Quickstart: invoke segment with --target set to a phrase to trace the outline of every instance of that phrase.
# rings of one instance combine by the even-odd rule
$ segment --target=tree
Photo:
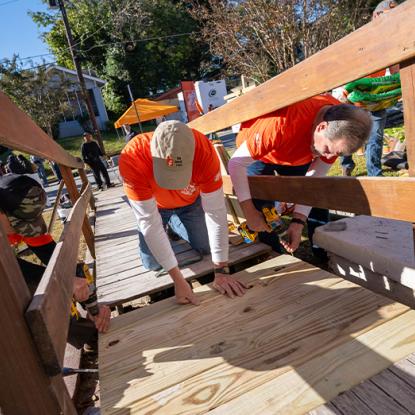
[[[135,96],[141,97],[164,91],[178,85],[179,81],[185,79],[198,79],[201,62],[209,60],[208,46],[201,40],[196,39],[195,34],[200,31],[198,24],[187,12],[184,4],[179,1],[157,0],[79,0],[75,2],[65,2],[67,12],[83,67],[91,69],[108,82],[103,92],[107,107],[117,113],[123,111],[129,100],[126,85],[130,84]],[[32,13],[32,18],[38,25],[51,28],[44,37],[60,65],[71,68],[72,64],[62,23],[58,15],[52,13]]]
[[[199,21],[202,28],[201,36],[210,46],[211,53],[222,58],[227,75],[244,74],[260,83],[291,67],[303,59],[308,57],[346,35],[368,21],[376,0],[246,0],[242,1],[210,0],[203,2],[192,0],[189,12],[195,20]]]
[[[71,87],[70,82],[59,75],[55,75],[53,79],[48,74],[46,65],[40,66],[33,70],[25,70],[22,66],[18,64],[18,56],[14,56],[12,59],[3,61],[0,65],[0,89],[8,95],[18,107],[31,116],[33,120],[51,136],[53,136],[54,127],[69,108],[67,100],[67,92]]]

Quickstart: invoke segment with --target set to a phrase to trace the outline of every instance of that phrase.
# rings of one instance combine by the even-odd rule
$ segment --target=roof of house
[[[58,65],[52,65],[45,71],[48,72],[52,70],[56,70],[67,73],[72,75],[77,76],[77,72],[74,70],[69,69]],[[105,85],[106,81],[100,78],[91,75],[84,72],[83,70],[83,75],[85,79],[88,79],[94,81],[103,85]]]

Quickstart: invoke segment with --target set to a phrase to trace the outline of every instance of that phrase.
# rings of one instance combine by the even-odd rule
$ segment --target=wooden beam
[[[252,198],[297,203],[321,208],[334,209],[343,211],[407,221],[415,222],[414,196],[415,192],[415,178],[392,178],[364,177],[360,178],[340,177],[315,177],[263,176],[248,177]],[[225,194],[233,194],[233,189],[231,180],[229,176],[223,176]]]
[[[400,64],[400,72],[402,88],[404,110],[405,132],[406,145],[408,158],[409,170],[409,176],[415,176],[415,59],[411,59]]]
[[[7,95],[0,91],[0,144],[12,149],[23,151],[47,159],[56,161],[61,164],[75,168],[79,168],[83,167],[83,162],[72,156],[51,138],[26,114],[21,110],[9,99]]]
[[[73,281],[78,255],[82,221],[88,204],[91,192],[89,185],[75,204],[70,214],[62,236],[62,240],[58,243],[26,313],[26,318],[45,368],[46,373],[50,376],[60,374],[63,361],[69,323],[70,306],[72,301]]]
[[[63,179],[64,180],[71,200],[74,205],[80,196],[71,168],[61,165],[59,165]],[[89,250],[94,259],[95,258],[94,235],[90,224],[87,215],[85,214],[82,228],[84,237]]]
[[[407,1],[389,13],[386,19],[376,19],[340,40],[277,76],[221,107],[210,112],[203,116],[192,121],[189,126],[205,133],[213,132],[276,110],[334,88],[415,56],[414,30],[415,12],[415,1]]]
[[[30,301],[30,294],[22,275],[14,254],[9,246],[6,235],[0,228],[0,325],[1,329],[0,344],[0,401],[1,413],[8,414],[54,414],[61,413],[58,403],[50,389],[50,383],[40,363],[37,350],[34,344],[24,318],[24,311]]]

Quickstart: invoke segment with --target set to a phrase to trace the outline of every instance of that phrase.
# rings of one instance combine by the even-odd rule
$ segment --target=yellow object
[[[246,222],[244,222],[238,227],[238,231],[240,234],[244,239],[245,243],[252,243],[256,241],[258,234],[257,232],[253,231],[250,230],[247,225]]]
[[[179,111],[178,107],[170,105],[163,105],[151,100],[145,99],[136,99],[134,102],[114,124],[115,128],[121,128],[122,125],[126,124],[131,125],[150,120],[172,113]],[[137,111],[138,112],[139,120],[137,117]]]
[[[84,263],[83,266],[83,271],[88,284],[89,285],[94,285],[94,279],[92,275],[89,270],[89,266],[88,265]]]
[[[72,317],[76,317],[78,320],[79,316],[79,310],[78,312],[74,299],[71,304],[71,315]]]

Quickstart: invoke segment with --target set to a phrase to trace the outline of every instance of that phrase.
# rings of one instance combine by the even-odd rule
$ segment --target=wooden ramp
[[[207,285],[196,289],[202,300],[200,307],[176,305],[171,298],[113,319],[110,332],[100,337],[100,357],[101,409],[103,414],[208,414],[239,415],[304,414],[380,372],[415,351],[415,311],[290,256],[284,255],[238,273],[238,277],[251,286],[244,297],[232,300],[220,295]],[[402,412],[377,412],[373,410],[348,413],[411,413],[402,407]],[[335,413],[328,406],[314,413]]]
[[[136,220],[121,186],[96,194],[96,200],[95,246],[97,261],[97,286],[99,302],[111,305],[119,305],[129,301],[173,286],[170,276],[166,275],[156,278],[156,272],[145,270],[142,266],[138,251],[138,238]],[[258,256],[265,255],[271,251],[269,246],[259,243],[250,245],[230,246],[230,264],[236,264]],[[210,256],[206,256],[203,260],[182,269],[183,275],[188,279],[199,277],[211,273],[213,269]],[[198,256],[185,241],[180,241],[172,244],[179,262]]]

